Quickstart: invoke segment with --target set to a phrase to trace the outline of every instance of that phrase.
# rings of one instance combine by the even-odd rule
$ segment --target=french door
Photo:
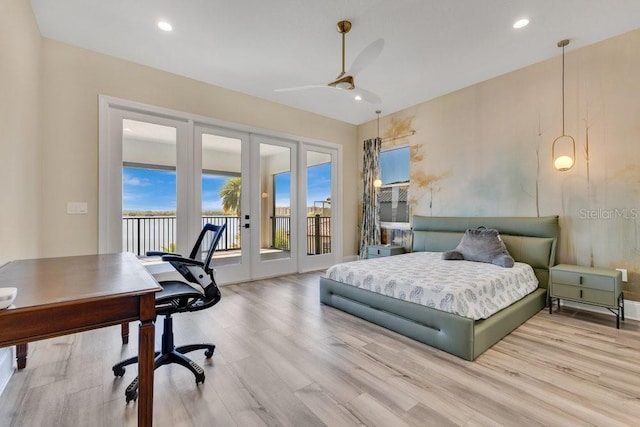
[[[301,247],[298,271],[310,271],[325,268],[337,262],[342,258],[341,239],[335,237],[342,235],[342,222],[338,220],[339,202],[339,177],[340,163],[338,149],[305,143],[300,145],[299,162],[301,166],[298,181],[298,191],[303,194],[298,203],[300,220],[298,238]]]
[[[129,251],[143,256],[149,250],[184,253],[189,253],[193,239],[188,238],[197,227],[189,213],[189,205],[194,193],[192,182],[187,177],[192,154],[188,142],[188,122],[184,121],[127,110],[111,108],[103,123],[104,143],[100,145],[99,210],[99,253]]]
[[[202,164],[200,188],[196,188],[196,194],[201,194],[201,221],[227,225],[225,234],[219,243],[215,258],[216,272],[221,282],[228,283],[295,272],[297,268],[296,196],[297,192],[295,167],[296,147],[294,143],[198,123],[195,127],[195,146],[200,158],[195,157],[195,164]]]
[[[205,223],[226,224],[225,234],[219,242],[214,259],[218,283],[225,284],[327,267],[341,258],[340,228],[337,220],[339,153],[337,148],[260,134],[240,127],[223,126],[201,118],[135,104],[104,97],[100,103],[100,176],[99,249],[100,253],[128,251],[143,255],[150,250],[188,254],[195,239]]]
[[[253,205],[251,216],[254,220],[252,224],[252,264],[253,278],[281,275],[296,272],[298,259],[297,225],[298,221],[297,209],[298,185],[297,162],[297,143],[269,137],[253,135],[251,159]]]

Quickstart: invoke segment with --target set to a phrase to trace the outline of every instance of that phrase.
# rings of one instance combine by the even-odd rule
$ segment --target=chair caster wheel
[[[113,367],[112,369],[115,377],[122,377],[124,374],[126,369],[123,367]]]
[[[130,393],[128,392],[125,393],[126,401],[127,405],[130,401],[137,401],[138,394],[138,390],[137,389]]]
[[[205,357],[208,359],[212,357],[214,352],[214,350],[215,348],[208,350],[205,351]]]
[[[125,391],[125,396],[127,405],[131,400],[136,401],[138,396],[138,383],[139,379],[137,376],[127,388]]]

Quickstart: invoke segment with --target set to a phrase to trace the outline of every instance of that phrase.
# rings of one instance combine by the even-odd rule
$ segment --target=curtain
[[[364,140],[363,177],[364,182],[363,189],[362,220],[360,236],[360,245],[359,254],[361,259],[367,258],[367,246],[380,244],[381,240],[380,223],[380,213],[378,199],[378,192],[374,185],[374,180],[380,176],[379,157],[381,146],[381,139],[379,138]]]

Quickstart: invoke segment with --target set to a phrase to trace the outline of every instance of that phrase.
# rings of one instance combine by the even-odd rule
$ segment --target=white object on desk
[[[4,309],[10,306],[13,302],[17,294],[17,288],[13,287],[6,287],[4,288],[0,288],[0,309]]]

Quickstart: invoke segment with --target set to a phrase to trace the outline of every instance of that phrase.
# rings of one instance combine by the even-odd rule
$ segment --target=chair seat
[[[196,289],[197,284],[190,284],[179,281],[163,281],[159,283],[163,289],[155,294],[156,303],[164,300],[183,297],[202,298],[205,291]]]
[[[176,281],[163,281],[159,283],[163,288],[161,292],[156,293],[155,299],[156,307],[156,313],[159,315],[165,315],[171,313],[183,312],[192,310],[194,304],[201,301],[204,295],[204,291],[200,291],[196,289],[197,284],[188,284],[184,282]]]

